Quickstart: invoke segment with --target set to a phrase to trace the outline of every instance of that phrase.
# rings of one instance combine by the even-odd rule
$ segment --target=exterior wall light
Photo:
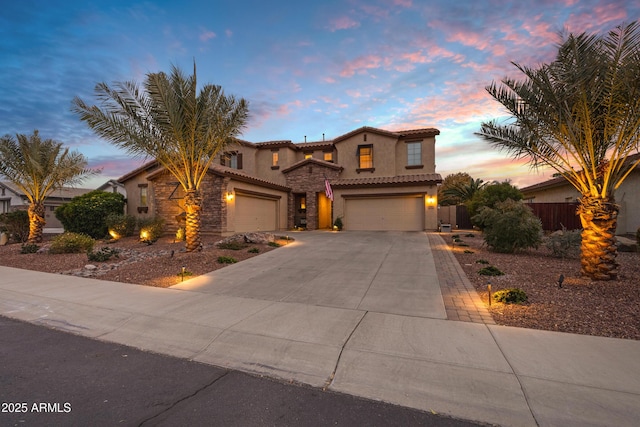
[[[231,202],[234,198],[234,196],[233,192],[227,192],[226,197],[227,202]]]

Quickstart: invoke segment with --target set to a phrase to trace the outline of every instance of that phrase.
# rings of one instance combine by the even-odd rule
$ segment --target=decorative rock
[[[98,267],[96,265],[90,264],[88,264],[84,266],[84,270],[92,271],[97,269]]]
[[[274,235],[270,233],[254,232],[250,232],[248,233],[243,233],[234,235],[226,238],[220,241],[216,242],[216,245],[221,244],[235,243],[262,244],[267,244],[276,240]]]
[[[5,232],[1,232],[3,233],[0,233],[0,246],[4,246],[5,245],[8,243],[8,237],[6,233]]]
[[[619,252],[637,252],[638,250],[638,246],[635,241],[624,237],[618,236],[616,236],[616,244]]]

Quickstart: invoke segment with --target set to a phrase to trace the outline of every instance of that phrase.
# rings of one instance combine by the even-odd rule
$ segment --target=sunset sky
[[[603,32],[640,18],[640,2],[624,0],[545,0],[530,2],[436,0],[430,1],[405,0],[247,1],[89,1],[4,1],[0,18],[0,135],[40,131],[41,136],[58,140],[88,156],[90,167],[103,169],[102,174],[81,186],[91,188],[127,173],[141,163],[97,137],[69,110],[75,95],[94,104],[93,88],[97,82],[143,81],[147,72],[168,71],[173,63],[190,74],[195,60],[200,82],[221,85],[226,93],[248,99],[251,117],[241,138],[253,142],[284,140],[299,142],[332,139],[364,125],[390,130],[435,127],[442,131],[436,142],[437,171],[443,176],[462,171],[487,181],[509,179],[521,187],[551,178],[552,171],[532,171],[521,161],[514,161],[474,135],[482,121],[503,116],[500,106],[486,94],[484,86],[507,75],[518,76],[512,62],[532,66],[553,60],[559,32]]]

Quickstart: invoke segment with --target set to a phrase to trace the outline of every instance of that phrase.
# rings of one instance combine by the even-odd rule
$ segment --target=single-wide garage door
[[[423,197],[399,197],[346,199],[345,214],[345,229],[350,230],[369,230],[392,231],[422,231],[424,228],[424,206]]]
[[[277,200],[264,198],[254,197],[242,195],[237,195],[235,209],[235,232],[260,231],[272,231],[277,230]]]

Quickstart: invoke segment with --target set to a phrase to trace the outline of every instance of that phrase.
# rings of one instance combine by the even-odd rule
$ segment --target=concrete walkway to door
[[[443,255],[439,235],[394,232],[310,232],[293,234],[295,243],[167,289],[154,288],[0,267],[0,314],[78,333],[83,335],[225,367],[252,372],[465,419],[503,425],[636,425],[640,414],[640,342],[504,327],[485,323],[453,321],[442,294],[443,283],[455,287],[455,258]]]

